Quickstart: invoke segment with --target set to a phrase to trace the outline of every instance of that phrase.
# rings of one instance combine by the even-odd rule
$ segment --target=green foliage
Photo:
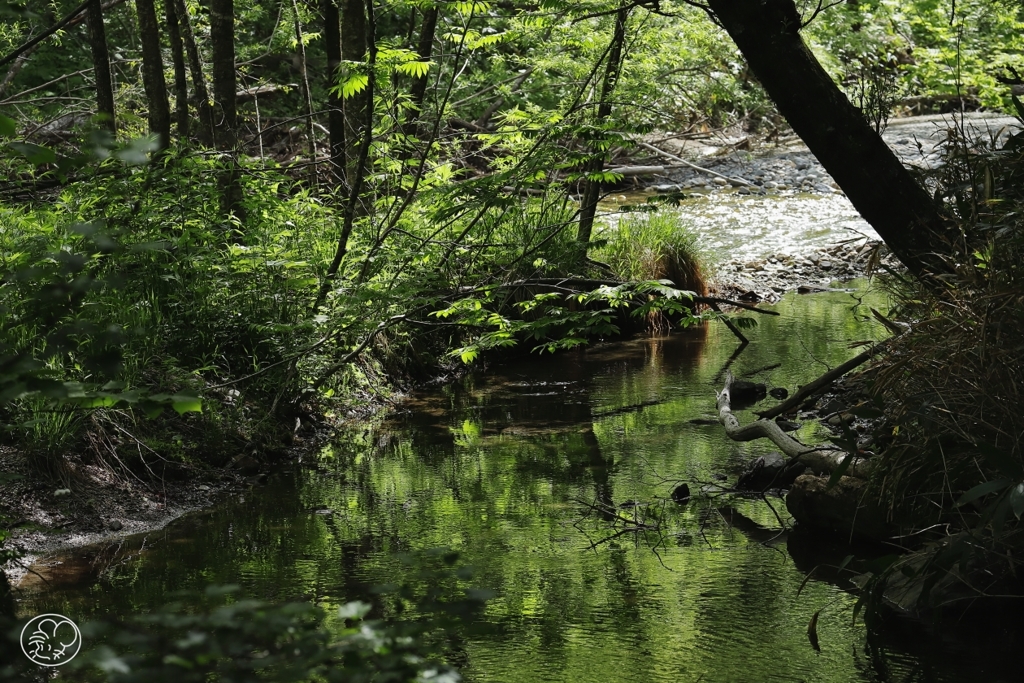
[[[671,280],[676,287],[705,294],[711,268],[711,256],[700,246],[698,234],[684,223],[678,213],[666,210],[651,213],[629,214],[621,218],[616,226],[604,230],[598,237],[606,243],[594,252],[597,259],[608,264],[616,275],[625,280]]]
[[[1003,0],[963,0],[954,4],[933,0],[898,1],[894,0],[871,0],[843,4],[826,12],[806,30],[836,78],[848,85],[855,103],[863,93],[864,77],[868,71],[898,77],[901,91],[907,96],[974,96],[983,106],[1009,110],[1010,102],[1008,88],[997,82],[996,76],[1009,67],[1020,69],[1024,66],[1024,22],[1019,3]]]
[[[442,649],[458,630],[471,627],[491,592],[465,587],[473,572],[467,567],[454,568],[458,554],[438,549],[425,553],[426,566],[417,579],[398,586],[379,586],[375,591],[385,599],[392,595],[409,607],[405,618],[378,619],[381,608],[358,600],[337,606],[296,603],[273,604],[237,597],[238,586],[212,586],[203,591],[172,595],[173,600],[154,613],[134,615],[123,621],[92,621],[81,626],[85,646],[80,654],[63,668],[76,680],[115,683],[198,683],[211,680],[286,682],[432,681],[454,683],[462,679],[454,668],[443,663]],[[5,680],[33,680],[34,667],[22,656],[0,664]],[[14,648],[19,629],[0,614],[0,652],[5,637]]]

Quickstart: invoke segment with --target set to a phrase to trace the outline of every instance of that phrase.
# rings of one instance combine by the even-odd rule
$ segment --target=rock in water
[[[767,394],[767,389],[765,384],[751,382],[743,380],[734,381],[730,389],[730,396],[735,408],[753,404],[765,398]]]
[[[686,483],[682,483],[673,490],[670,497],[677,503],[685,503],[689,501],[690,497],[690,489]]]
[[[750,463],[738,480],[735,488],[740,490],[755,491],[764,491],[772,489],[788,489],[793,483],[805,470],[806,466],[798,462],[792,462],[780,453],[771,453],[757,458]]]
[[[777,387],[772,389],[768,392],[770,396],[778,400],[785,400],[788,396],[788,390],[782,387]]]
[[[799,429],[801,425],[799,423],[788,420],[777,418],[775,423],[781,428],[783,432],[790,432],[795,431]]]

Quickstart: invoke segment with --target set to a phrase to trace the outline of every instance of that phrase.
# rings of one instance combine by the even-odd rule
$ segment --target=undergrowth
[[[884,575],[889,584],[898,585],[913,577],[920,593],[912,600],[923,608],[1022,590],[1017,576],[1024,543],[1020,521],[1024,508],[1024,375],[1024,213],[1024,134],[1017,133],[1002,145],[951,135],[944,165],[932,180],[936,195],[961,230],[963,240],[950,259],[950,273],[937,288],[896,278],[891,287],[910,329],[893,340],[890,351],[878,369],[873,389],[888,407],[894,438],[875,473],[875,485],[892,515],[920,532],[908,542],[920,542],[921,552],[898,561]]]

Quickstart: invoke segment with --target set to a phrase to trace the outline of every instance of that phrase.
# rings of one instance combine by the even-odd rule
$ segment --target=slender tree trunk
[[[432,5],[423,12],[423,20],[417,50],[418,55],[423,62],[431,59],[439,12],[437,5]],[[414,79],[410,92],[413,108],[410,117],[411,122],[416,121],[421,114],[430,75],[426,73],[422,76]]]
[[[237,142],[236,78],[234,32],[234,9],[233,0],[210,0],[210,16],[214,105],[215,141],[217,148],[228,152],[227,167],[222,174],[220,180],[223,214],[244,220],[240,182],[235,154]]]
[[[101,0],[92,0],[87,10],[87,20],[97,93],[97,112],[103,119],[101,125],[106,128],[112,133],[116,133],[115,107],[110,66],[102,9]]]
[[[761,84],[774,101],[780,112],[846,194],[855,207],[911,272],[918,275],[949,270],[939,254],[948,252],[957,236],[943,221],[933,200],[903,166],[861,113],[840,90],[820,65],[799,36],[800,17],[792,0],[707,0],[710,8],[740,49]]]
[[[353,185],[363,128],[367,121],[373,103],[367,99],[372,88],[367,88],[344,100],[345,138],[347,146],[345,154],[346,162],[345,181],[350,187]],[[341,24],[342,56],[343,60],[353,62],[362,62],[366,59],[367,46],[367,30],[366,11],[362,0],[341,0]]]
[[[621,71],[625,38],[625,28],[631,6],[624,6],[617,11],[614,32],[610,48],[597,111],[597,124],[601,125],[612,112],[611,98]],[[590,241],[602,183],[588,178],[584,181],[577,237],[578,242],[586,246]],[[586,165],[584,170],[588,175],[600,172],[604,165],[604,155],[597,155]]]
[[[212,53],[212,65],[215,135],[215,143],[220,150],[234,150],[237,138],[236,78],[234,32],[234,9],[233,0],[210,0],[210,30]]]
[[[179,22],[189,70],[191,77],[199,122],[197,136],[201,144],[208,146],[213,146],[213,118],[209,94],[204,73],[202,57],[195,39],[190,16],[183,0],[165,0],[165,2],[173,2]]]
[[[331,171],[333,179],[342,180],[346,166],[346,137],[344,108],[342,98],[331,89],[338,85],[339,68],[342,62],[340,14],[335,0],[322,0],[322,11],[324,19],[324,43],[328,66],[327,75],[328,99],[328,122]]]
[[[292,7],[294,18],[294,28],[300,60],[300,73],[302,84],[302,92],[306,108],[306,124],[308,143],[308,152],[309,158],[312,163],[312,178],[316,179],[316,154],[315,133],[313,123],[313,108],[308,76],[307,57],[303,36],[302,26],[298,8],[297,0],[292,0]]]
[[[169,143],[170,135],[170,114],[160,46],[160,36],[153,0],[135,0],[142,47],[142,72],[144,89],[146,94],[149,108],[148,118],[150,131],[159,137],[160,149],[165,149]]]
[[[175,113],[175,118],[177,134],[180,139],[186,139],[189,134],[189,123],[187,77],[182,36],[177,12],[173,0],[164,0],[167,29],[174,73]]]

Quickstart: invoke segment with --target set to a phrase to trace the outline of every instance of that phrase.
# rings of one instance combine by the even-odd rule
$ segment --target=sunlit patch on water
[[[665,207],[660,210],[676,212],[702,239],[702,244],[722,260],[748,261],[778,254],[801,255],[848,240],[862,238],[876,240],[881,239],[843,195],[792,194],[744,195],[733,192],[716,192],[708,194],[687,193],[687,198],[676,207]],[[653,195],[646,193],[613,194],[601,206],[606,224],[612,228],[624,214],[618,212],[619,206],[643,204]]]

